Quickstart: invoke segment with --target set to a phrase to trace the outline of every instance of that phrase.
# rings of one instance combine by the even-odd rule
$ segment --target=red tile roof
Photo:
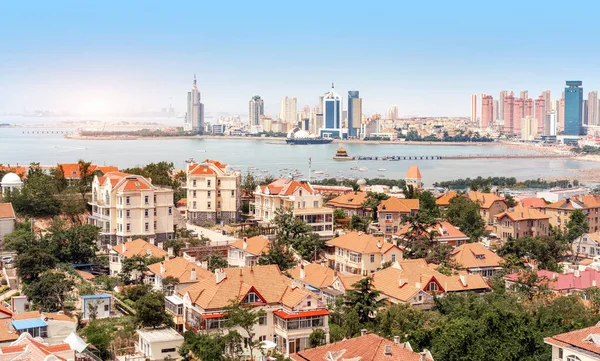
[[[405,174],[405,179],[422,179],[422,177],[419,169],[418,166],[414,165],[411,165],[408,169],[406,175]]]
[[[546,202],[543,199],[539,198],[523,198],[525,199],[521,199],[520,204],[524,207],[533,207],[537,208],[546,206]]]
[[[402,199],[395,197],[391,197],[386,200],[381,201],[378,207],[378,212],[391,212],[410,213],[411,211],[415,211],[419,209],[419,199]]]
[[[512,221],[531,220],[541,220],[550,218],[551,217],[534,208],[528,207],[518,206],[514,208],[502,213],[496,215],[496,219],[500,220],[505,217],[509,217]]]
[[[562,347],[569,346],[573,346],[577,348],[589,351],[597,355],[600,355],[600,345],[594,342],[590,339],[590,335],[600,335],[600,325],[596,325],[594,326],[553,336],[544,339],[545,343]]]
[[[14,210],[11,203],[0,203],[0,219],[12,219],[16,218]]]
[[[291,314],[284,311],[275,311],[274,314],[279,317],[287,320],[289,319],[293,319],[307,317],[325,316],[330,314],[327,310],[312,310],[314,311],[309,311],[294,313]]]

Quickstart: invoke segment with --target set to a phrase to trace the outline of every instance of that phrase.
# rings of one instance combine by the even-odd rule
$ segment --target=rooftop
[[[353,192],[346,193],[332,199],[327,203],[328,206],[333,207],[361,208],[363,203],[368,199],[368,194],[365,192],[355,191]]]
[[[597,355],[600,355],[600,326],[598,323],[597,325],[549,337],[545,338],[544,342],[552,345],[556,345],[560,347],[571,346],[591,352]]]
[[[466,243],[454,249],[451,254],[451,258],[464,268],[466,269],[470,268],[485,267],[499,267],[504,261],[502,258],[492,251],[488,249],[479,243]]]
[[[14,219],[16,218],[12,203],[0,203],[0,219]]]
[[[494,193],[485,193],[477,191],[471,191],[467,193],[467,197],[472,201],[479,204],[481,208],[485,209],[489,209],[495,202],[500,201],[505,203],[504,199],[500,197]]]
[[[231,244],[230,247],[235,248],[246,251],[248,253],[258,256],[268,251],[270,245],[270,241],[264,238],[259,236],[255,236],[250,238],[238,240]],[[244,247],[244,242],[246,244]]]
[[[175,341],[179,341],[179,340],[183,341],[184,337],[172,328],[164,327],[166,328],[148,329],[141,329],[136,331],[142,338],[151,343],[156,342]]]
[[[505,217],[509,217],[512,221],[531,220],[539,220],[548,219],[551,217],[532,207],[517,206],[507,211],[496,215],[496,218],[499,220]]]
[[[418,166],[414,165],[409,166],[409,167],[405,176],[405,179],[422,179],[422,177],[419,169]]]
[[[159,257],[167,257],[167,252],[162,249],[147,242],[142,239],[137,239],[132,241],[116,245],[112,247],[112,250],[119,254],[123,255],[127,258],[137,255],[144,257],[144,256]]]
[[[410,213],[411,211],[415,211],[419,209],[419,199],[403,199],[395,197],[391,197],[386,200],[381,201],[380,205],[378,207],[378,212],[393,212]]]
[[[346,234],[332,239],[326,242],[326,246],[332,246],[345,249],[363,254],[364,253],[374,253],[383,254],[389,251],[390,249],[395,248],[399,249],[398,247],[386,241],[382,238],[377,238],[372,235],[360,232],[350,232]]]

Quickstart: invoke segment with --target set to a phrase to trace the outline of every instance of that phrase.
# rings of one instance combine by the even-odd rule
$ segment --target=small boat
[[[197,152],[206,153],[206,150],[197,150]]]
[[[378,169],[378,171],[387,171],[387,169],[385,168],[382,168]]]
[[[256,170],[259,168],[255,167],[248,167],[249,170]]]
[[[357,170],[360,168],[358,167],[351,167],[350,170]]]
[[[268,170],[263,169],[262,172],[268,172]]]
[[[315,171],[312,173],[317,174],[324,174],[324,172],[322,171]]]
[[[196,160],[195,162],[194,158],[191,157],[186,160],[184,161],[187,163],[196,163]]]
[[[358,169],[358,170],[362,172],[366,172],[370,169],[362,167]]]

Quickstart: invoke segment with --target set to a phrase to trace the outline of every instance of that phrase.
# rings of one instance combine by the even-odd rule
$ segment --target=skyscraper
[[[519,97],[523,99],[527,99],[529,98],[528,95],[528,91],[526,90],[522,90]]]
[[[505,98],[507,95],[507,91],[504,90],[500,92],[499,101],[499,107],[498,114],[499,118],[497,119],[504,121],[505,119]]]
[[[542,134],[544,134],[544,127],[546,119],[546,102],[544,93],[538,97],[539,98],[535,100],[535,117],[537,120],[537,133]]]
[[[587,99],[584,99],[582,102],[582,124],[588,125],[588,103]]]
[[[545,119],[543,135],[550,136],[556,136],[557,128],[557,126],[556,111],[548,111]]]
[[[324,127],[320,131],[320,136],[329,137],[342,137],[341,123],[342,109],[342,105],[341,98],[334,91],[334,84],[332,83],[331,91],[325,94],[323,100],[323,119]]]
[[[493,103],[494,105],[493,97],[490,95],[482,94],[481,98],[482,100],[481,116],[481,120],[480,129],[486,129],[493,124]]]
[[[286,96],[281,100],[281,105],[279,118],[283,122],[292,123],[297,121],[297,98],[293,97],[293,98]]]
[[[520,132],[522,141],[523,140],[534,140],[537,134],[538,124],[537,125],[537,120],[538,119],[527,116],[522,118],[521,123],[521,130]]]
[[[504,105],[503,109],[504,115],[503,114],[504,125],[503,129],[504,133],[509,134],[513,134],[515,126],[514,125],[514,115],[515,101],[514,94],[512,91],[509,95],[504,95]]]
[[[476,124],[477,122],[477,96],[476,94],[472,94],[471,99],[471,109],[470,122]]]
[[[524,100],[524,117],[533,117],[534,114],[533,99],[529,98],[523,98]]]
[[[566,81],[566,85],[564,99],[564,135],[577,136],[582,135],[582,112],[583,94],[582,81]]]
[[[557,116],[557,127],[559,131],[564,131],[565,125],[565,116],[564,118],[565,112],[565,108],[564,91],[562,95],[563,97],[559,100],[557,102],[557,107],[558,111]]]
[[[398,118],[398,106],[396,105],[394,105],[388,110],[387,119],[393,120],[397,120]]]
[[[204,131],[204,106],[201,102],[201,96],[198,90],[197,85],[196,75],[194,73],[194,78],[193,82],[192,89],[187,95],[187,104],[186,123],[184,129],[188,130],[192,130],[202,132]]]
[[[255,95],[249,102],[249,126],[257,126],[261,124],[261,118],[264,114],[264,103],[259,95]]]
[[[547,90],[542,93],[543,97],[544,95],[546,110],[545,108],[545,113],[546,113],[552,110],[551,95],[551,91],[549,90]]]
[[[593,125],[597,125],[599,124],[598,119],[598,92],[596,91],[592,91],[588,93],[588,99],[587,103],[588,111],[588,124]]]
[[[348,135],[355,138],[358,134],[358,129],[360,128],[362,120],[362,100],[359,96],[359,91],[348,91]]]
[[[520,134],[521,132],[521,128],[522,120],[525,116],[525,99],[523,98],[518,98],[514,101],[513,124],[513,133],[516,134]]]
[[[498,100],[494,100],[494,108],[493,106],[494,112],[493,117],[493,121],[500,119],[499,116],[499,102]]]

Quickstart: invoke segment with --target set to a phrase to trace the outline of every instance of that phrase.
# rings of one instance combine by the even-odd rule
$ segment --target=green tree
[[[81,335],[85,337],[87,342],[94,346],[99,352],[98,356],[103,360],[107,360],[111,359],[110,346],[116,331],[116,326],[112,324],[108,324],[102,320],[95,319],[89,322],[87,326],[80,331]]]
[[[430,191],[423,191],[418,194],[419,203],[419,207],[418,216],[422,221],[427,222],[432,222],[436,219],[441,217],[440,209],[436,202],[436,199]]]
[[[30,283],[37,280],[43,272],[53,269],[57,262],[55,257],[45,249],[35,246],[17,255],[15,260],[15,264],[17,268],[17,275],[26,283]]]
[[[231,328],[238,327],[244,331],[246,335],[241,335],[246,338],[246,342],[247,346],[250,351],[250,359],[253,359],[253,350],[260,347],[260,342],[255,336],[254,326],[258,323],[259,319],[265,316],[266,314],[264,310],[258,308],[254,309],[250,307],[246,307],[238,300],[232,300],[229,306],[225,307],[225,314],[228,319],[227,326]]]
[[[343,210],[345,209],[337,208],[336,208],[333,213],[333,217],[336,222],[337,222],[342,219],[346,218],[346,212]]]
[[[258,259],[258,265],[267,265],[274,264],[278,265],[279,269],[282,271],[288,270],[296,265],[293,254],[290,249],[282,240],[275,239],[271,244],[268,251],[262,253]]]
[[[173,319],[165,312],[165,299],[163,294],[159,292],[154,291],[146,294],[136,301],[135,308],[136,313],[135,317],[137,322],[144,327],[151,327],[155,328],[161,326],[173,326]]]
[[[446,212],[446,216],[451,224],[459,228],[465,235],[469,236],[471,241],[474,242],[479,240],[483,236],[485,223],[480,214],[480,208],[478,204],[465,197],[455,197],[450,200],[450,203]]]
[[[518,203],[510,194],[506,194],[505,197],[505,201],[508,208],[514,208]]]
[[[134,256],[123,259],[120,275],[122,282],[127,283],[131,281],[132,277],[135,277],[137,283],[142,283],[144,278],[144,272],[148,270],[146,258],[138,255],[134,255]]]
[[[28,177],[22,188],[12,191],[8,197],[7,201],[12,203],[15,210],[18,214],[34,217],[51,217],[60,214],[60,201],[57,196],[58,192],[55,183],[50,175],[45,174],[34,166],[30,166]]]
[[[375,319],[377,310],[384,305],[384,300],[380,299],[379,300],[380,292],[374,289],[373,284],[373,277],[366,277],[352,285],[352,289],[346,291],[345,302],[346,306],[354,309],[357,313],[362,324],[373,321]]]
[[[383,193],[371,192],[367,192],[368,198],[363,202],[362,206],[363,210],[369,210],[372,212],[373,220],[377,221],[378,219],[377,213],[377,209],[381,202],[381,201],[389,199],[389,196]]]
[[[50,174],[54,180],[55,186],[58,192],[63,192],[68,186],[68,182],[64,174],[64,170],[61,164],[57,166],[58,167],[51,169]]]
[[[220,253],[212,253],[206,257],[207,267],[212,273],[215,269],[224,268],[228,267],[227,259]]]
[[[38,305],[46,312],[55,312],[64,309],[65,299],[72,290],[74,286],[74,281],[68,278],[62,273],[51,271],[47,271],[39,275],[39,279],[33,281],[26,284],[23,289],[24,293],[34,305]]]
[[[584,212],[579,209],[577,209],[569,214],[569,220],[566,225],[566,238],[569,243],[571,250],[574,242],[582,237],[589,229],[589,224],[586,216]],[[576,261],[578,256],[578,252],[574,252],[574,261]]]
[[[84,200],[86,195],[91,191],[92,183],[94,177],[94,173],[90,170],[91,162],[87,162],[82,159],[79,159],[78,162],[79,179],[77,183],[76,187],[78,191],[81,195]]]
[[[324,345],[326,342],[326,334],[324,330],[320,329],[313,329],[309,337],[309,344],[311,348],[318,347]]]
[[[366,233],[372,220],[370,217],[362,217],[358,215],[354,214],[354,216],[353,214],[349,223],[349,228],[352,230],[361,231]]]
[[[271,224],[278,229],[273,244],[278,243],[290,247],[300,255],[303,259],[312,260],[314,255],[319,252],[324,246],[324,242],[317,234],[313,233],[311,227],[304,221],[294,216],[293,210],[281,207],[276,210],[275,216]]]
[[[165,295],[172,295],[174,291],[176,284],[177,286],[180,282],[181,281],[177,278],[172,276],[168,276],[168,277],[162,279],[162,290]]]

